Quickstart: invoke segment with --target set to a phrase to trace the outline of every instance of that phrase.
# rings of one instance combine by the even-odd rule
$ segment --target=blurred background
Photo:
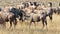
[[[45,3],[52,2],[53,4],[53,6],[58,6],[58,4],[60,1],[60,0],[0,0],[0,6],[12,5],[16,5],[21,3],[22,2],[30,1],[28,2],[32,1],[31,2],[35,1],[40,3],[44,2]]]

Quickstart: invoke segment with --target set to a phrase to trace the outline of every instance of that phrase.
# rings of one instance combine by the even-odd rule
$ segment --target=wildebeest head
[[[52,2],[50,2],[49,1],[48,6],[52,7]]]

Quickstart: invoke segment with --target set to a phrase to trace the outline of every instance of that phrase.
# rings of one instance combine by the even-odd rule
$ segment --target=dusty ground
[[[13,29],[9,29],[9,23],[10,22],[6,23],[6,29],[1,27],[0,28],[0,34],[60,34],[60,15],[58,15],[54,14],[53,17],[53,21],[51,22],[47,16],[48,26],[47,24],[48,30],[45,28],[46,29],[42,29],[42,23],[40,22],[36,24],[36,29],[34,25],[35,24],[32,24],[30,29],[29,30],[29,25],[24,23],[21,25],[21,21],[20,23],[19,21],[15,29],[14,30],[13,25],[12,27]]]

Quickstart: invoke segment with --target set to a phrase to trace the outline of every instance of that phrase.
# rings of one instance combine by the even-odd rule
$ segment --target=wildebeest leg
[[[60,11],[58,11],[58,14],[60,14]]]
[[[10,19],[10,29],[12,27],[12,23],[14,18],[13,19],[13,15]]]
[[[23,20],[24,22],[23,17],[20,17],[19,21],[20,19],[23,23]]]
[[[22,17],[20,17],[19,20],[22,20]]]
[[[21,16],[19,19],[19,20],[21,24],[22,27],[23,22],[22,24],[23,21]]]
[[[35,31],[36,29],[36,22],[33,22],[35,27]]]
[[[12,26],[12,21],[10,19],[10,29]]]
[[[50,20],[52,21],[52,15],[49,15]]]
[[[45,19],[45,23],[47,27],[47,21]]]
[[[23,22],[21,15],[19,19],[19,20]]]
[[[32,23],[33,22],[30,22],[29,27],[30,30],[30,27]]]
[[[3,23],[3,28],[6,28],[6,22]]]
[[[17,21],[15,17],[14,24],[14,29],[17,24]]]
[[[55,10],[53,10],[56,15],[57,11],[54,9]]]
[[[44,19],[42,19],[43,29],[44,27]]]
[[[6,26],[6,22],[0,15],[0,26],[1,24],[4,29]]]
[[[24,19],[22,17],[22,22],[24,22]]]
[[[44,22],[46,26],[47,29],[47,22],[46,18]]]

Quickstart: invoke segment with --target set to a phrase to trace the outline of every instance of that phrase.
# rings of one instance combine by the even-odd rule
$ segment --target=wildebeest
[[[13,18],[14,20],[14,24],[16,27],[17,22],[16,18],[20,18],[18,19],[21,20],[23,22],[25,18],[24,19],[25,15],[25,12],[23,10],[15,8],[12,8],[9,12],[13,13],[15,15],[11,18],[13,22]],[[12,25],[12,21],[10,24]]]
[[[25,14],[24,11],[13,7],[11,9],[10,7],[5,8],[3,11],[0,12],[0,17],[2,18],[0,20],[3,25],[5,23],[9,21],[10,22],[10,29],[12,25],[12,22],[14,24],[14,28],[16,26],[17,23],[17,19],[16,18],[20,17],[19,19],[22,20],[22,23],[24,20],[23,16],[25,16]],[[1,21],[1,20],[3,20]],[[3,23],[2,22],[3,21]],[[5,25],[7,25],[5,24]]]
[[[52,18],[53,13],[53,9],[51,7],[48,11],[47,15],[48,15],[51,21],[52,21],[53,17]]]
[[[60,14],[60,4],[59,2],[59,6],[55,8],[55,11],[54,12],[58,14]]]
[[[23,23],[25,19],[29,19],[30,21],[30,26],[33,21],[34,25],[36,21],[37,22],[42,21],[43,26],[43,28],[45,24],[47,27],[47,21],[46,17],[49,16],[50,20],[52,20],[53,10],[56,10],[52,8],[52,3],[50,2],[46,8],[44,5],[40,5],[36,3],[38,2],[27,2],[25,3],[21,4],[23,5],[18,5],[17,8],[12,7],[11,9],[6,9],[9,11],[3,10],[5,11],[7,12],[4,12],[2,11],[0,15],[1,15],[0,18],[1,16],[0,21],[0,22],[4,22],[4,23],[8,21],[10,21],[10,27],[11,27],[13,22],[14,26],[18,25],[17,24],[17,19],[15,18],[19,18],[19,21],[20,19]],[[57,11],[59,14],[60,9]],[[35,8],[36,8],[36,9],[35,10]],[[24,10],[23,11],[23,9],[24,9]]]
[[[51,2],[47,4],[49,5],[47,7],[43,7],[44,10],[46,10],[47,14],[52,22],[53,16],[52,18],[53,13],[52,4]]]
[[[11,18],[14,14],[10,13],[11,12],[7,12],[1,11],[0,14],[1,19],[0,20],[0,24],[4,24],[5,27],[7,25],[5,23],[9,21],[11,21],[10,17]],[[1,22],[1,20],[2,20],[2,21]]]
[[[45,24],[47,27],[47,20],[46,19],[47,15],[44,11],[43,13],[43,10],[39,10],[33,9],[35,10],[29,11],[31,12],[26,14],[28,14],[26,19],[29,19],[30,23],[29,28],[32,23],[32,21],[35,25],[36,27],[36,24],[34,23],[41,21],[42,21],[43,27],[43,29]]]
[[[24,8],[26,8],[30,6],[30,3],[28,2],[24,2],[22,3],[24,6]]]
[[[58,7],[52,7],[53,13],[58,14],[60,14],[60,8]]]
[[[42,21],[43,29],[45,25],[47,26],[46,16],[48,15],[45,15],[43,12],[41,16],[38,16],[38,14],[34,14],[31,19],[30,24],[33,22],[35,25],[35,21],[36,22]]]
[[[4,19],[2,17],[0,17],[0,25],[2,25],[3,27],[6,27],[6,25],[5,25],[6,23],[5,23]],[[1,15],[0,15],[1,16]]]
[[[60,14],[60,8],[58,8],[57,11],[58,14]]]

